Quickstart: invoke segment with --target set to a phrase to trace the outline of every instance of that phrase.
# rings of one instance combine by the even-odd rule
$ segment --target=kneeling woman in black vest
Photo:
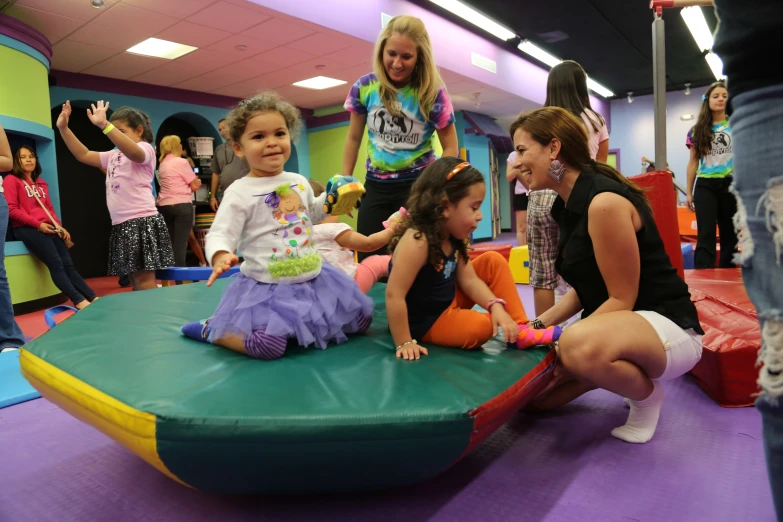
[[[678,377],[690,370],[701,357],[703,332],[686,284],[678,275],[665,251],[647,199],[642,191],[612,167],[591,160],[584,123],[563,109],[548,106],[522,115],[510,126],[517,154],[515,165],[522,173],[530,173],[530,190],[553,189],[559,194],[551,212],[561,228],[556,270],[572,288],[560,302],[530,323],[537,328],[558,324],[582,310],[582,320],[566,329],[558,343],[559,362],[552,383],[530,405],[535,408],[548,409],[564,405],[589,390],[602,388],[627,398],[631,409],[627,424],[613,430],[612,435],[628,442],[645,443],[654,435],[663,398],[663,389],[660,382]]]

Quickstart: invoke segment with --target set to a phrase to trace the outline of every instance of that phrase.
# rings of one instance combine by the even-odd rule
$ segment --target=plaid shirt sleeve
[[[527,236],[530,265],[530,285],[535,288],[554,290],[558,284],[558,275],[555,268],[559,238],[559,229],[550,212],[557,195],[554,191],[550,190],[530,191],[527,216]]]

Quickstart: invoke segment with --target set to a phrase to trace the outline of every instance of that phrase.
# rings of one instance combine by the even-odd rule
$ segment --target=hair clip
[[[706,101],[707,99],[707,95],[705,94],[703,94],[701,99],[703,100],[701,101]]]
[[[453,169],[452,169],[446,177],[446,181],[450,180],[453,177],[465,168],[470,166],[470,162],[463,162],[459,164]]]

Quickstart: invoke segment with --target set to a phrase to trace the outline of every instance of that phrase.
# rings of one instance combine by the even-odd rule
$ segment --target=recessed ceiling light
[[[128,49],[127,52],[137,54],[173,60],[198,49],[197,47],[189,46],[155,38],[148,38],[148,39]]]
[[[342,80],[321,76],[316,77],[293,83],[294,86],[302,87],[312,89],[322,90],[348,83]]]

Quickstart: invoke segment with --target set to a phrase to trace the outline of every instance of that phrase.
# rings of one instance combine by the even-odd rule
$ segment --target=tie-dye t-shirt
[[[416,178],[423,168],[435,159],[432,143],[433,132],[444,128],[455,122],[451,100],[443,87],[439,89],[438,95],[427,120],[421,112],[415,88],[409,85],[398,90],[398,100],[401,105],[402,116],[393,116],[382,103],[379,90],[380,84],[373,72],[360,78],[352,87],[344,105],[345,109],[356,114],[367,114],[368,142],[367,178],[379,181],[409,181]]]
[[[699,161],[697,172],[697,177],[710,178],[721,178],[729,176],[733,174],[733,152],[731,128],[727,119],[723,121],[712,125],[713,136],[710,148],[710,154],[702,157]],[[690,149],[694,146],[693,139],[693,127],[687,135],[686,146]]]

